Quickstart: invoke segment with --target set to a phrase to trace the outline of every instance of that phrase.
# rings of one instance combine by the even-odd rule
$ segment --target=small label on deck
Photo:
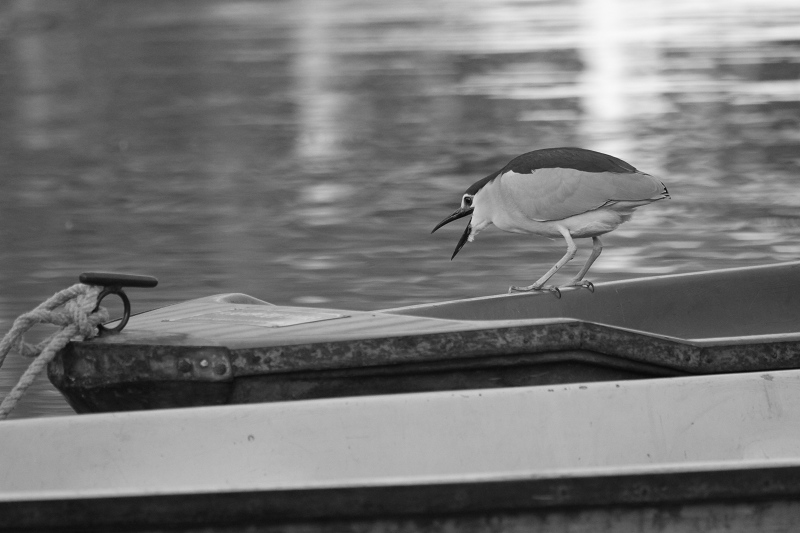
[[[273,328],[290,326],[347,317],[347,315],[304,309],[290,309],[267,306],[259,306],[255,308],[235,308],[204,313],[181,318],[163,320],[167,322],[187,321],[198,322],[223,322]]]

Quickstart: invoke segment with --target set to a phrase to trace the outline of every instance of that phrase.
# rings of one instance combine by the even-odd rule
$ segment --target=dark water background
[[[0,2],[0,330],[7,331],[14,318],[75,281],[82,270],[114,270],[152,274],[162,282],[156,290],[130,290],[135,312],[212,293],[243,292],[274,303],[364,310],[505,292],[509,284],[529,284],[564,253],[564,243],[487,231],[449,262],[464,221],[430,235],[431,228],[457,206],[463,189],[520,153],[542,147],[576,145],[611,153],[665,180],[674,199],[640,209],[632,221],[604,239],[607,248],[588,276],[595,281],[787,261],[800,258],[800,3],[795,0],[638,0],[468,1],[276,0],[267,2],[26,0]],[[29,392],[14,417],[61,415],[72,411],[44,378]],[[13,354],[0,373],[0,395],[6,394],[28,362]],[[587,241],[579,241],[578,264],[588,255]]]

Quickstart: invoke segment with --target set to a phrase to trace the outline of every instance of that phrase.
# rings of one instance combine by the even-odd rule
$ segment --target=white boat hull
[[[315,499],[349,490],[360,490],[361,502],[373,491],[412,489],[434,490],[444,502],[449,491],[461,487],[517,487],[536,482],[607,481],[611,487],[621,479],[678,479],[694,473],[715,474],[781,472],[800,468],[800,370],[747,374],[394,395],[104,414],[8,421],[0,425],[0,508],[7,517],[14,503],[43,506],[110,498],[128,502],[162,496],[195,498],[235,494],[314,494]],[[553,502],[528,502],[528,506],[548,508]],[[392,501],[385,501],[387,515],[391,513]]]

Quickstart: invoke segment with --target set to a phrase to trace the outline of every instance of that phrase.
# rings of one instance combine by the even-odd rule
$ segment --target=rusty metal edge
[[[543,324],[380,338],[303,344],[261,348],[233,349],[230,354],[235,375],[292,372],[303,370],[327,370],[369,366],[406,364],[410,362],[456,360],[495,356],[582,350],[592,351],[609,356],[690,373],[705,374],[797,368],[800,364],[800,341],[792,340],[741,345],[703,343],[582,321],[569,320],[559,324]]]
[[[687,373],[702,374],[788,369],[800,367],[800,341],[791,340],[740,345],[702,343],[582,321],[568,320],[561,323],[516,326],[367,339],[312,343],[260,348],[233,349],[217,346],[197,346],[71,343],[49,367],[50,381],[65,380],[65,361],[77,357],[95,361],[85,367],[83,376],[88,382],[106,383],[115,379],[130,380],[191,380],[224,381],[240,376],[391,366],[440,361],[460,361],[497,356],[549,353],[576,350],[587,350],[622,360],[647,364]],[[137,358],[165,358],[164,365],[141,365],[138,372],[133,372]],[[206,369],[200,365],[208,353],[216,360]]]
[[[110,350],[109,345],[95,344],[87,342],[72,342],[60,351],[48,366],[48,378],[57,387],[67,386],[79,380],[82,387],[93,387],[122,382],[196,381],[215,382],[229,382],[233,380],[233,370],[227,348],[217,346],[168,346],[146,345],[116,345]]]

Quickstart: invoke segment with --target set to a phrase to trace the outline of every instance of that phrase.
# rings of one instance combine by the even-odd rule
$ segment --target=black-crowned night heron
[[[561,287],[582,286],[593,290],[593,285],[583,278],[603,249],[598,237],[615,229],[630,218],[636,208],[669,197],[666,186],[655,177],[639,171],[631,165],[615,157],[586,149],[567,147],[537,150],[518,156],[501,169],[478,181],[468,188],[462,197],[460,208],[439,223],[432,232],[453,221],[471,214],[471,218],[452,255],[451,261],[467,241],[473,241],[477,234],[491,224],[504,231],[552,237],[563,237],[567,244],[567,252],[553,267],[533,284],[526,287],[510,287],[509,292],[518,291],[551,290],[560,295],[557,287],[543,285],[560,269],[575,256],[577,249],[573,238],[593,238],[593,250],[588,260],[573,279]]]

